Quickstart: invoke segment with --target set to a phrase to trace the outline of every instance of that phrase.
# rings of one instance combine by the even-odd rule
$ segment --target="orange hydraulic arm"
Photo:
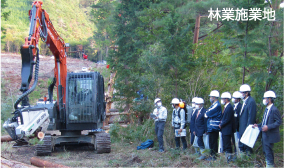
[[[48,14],[42,7],[42,1],[34,1],[32,5],[32,10],[29,11],[30,21],[30,27],[29,36],[25,38],[25,44],[21,47],[22,63],[22,85],[20,90],[24,93],[29,90],[29,86],[30,80],[31,82],[34,61],[34,59],[38,57],[39,52],[38,45],[40,38],[45,42],[53,54],[55,58],[55,65],[54,74],[56,79],[57,93],[57,103],[59,103],[59,108],[62,108],[65,103],[65,95],[64,91],[66,88],[66,81],[67,73],[66,58],[67,56],[65,52],[66,45],[65,45],[64,41],[58,34],[54,28]],[[27,105],[29,105],[27,99]]]

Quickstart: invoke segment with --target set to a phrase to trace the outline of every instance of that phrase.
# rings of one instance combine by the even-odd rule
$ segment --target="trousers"
[[[207,133],[209,134],[209,143],[210,151],[210,155],[215,157],[217,152],[218,152],[218,142],[219,132],[215,131]]]
[[[156,121],[155,124],[155,131],[159,144],[159,149],[165,150],[164,149],[163,140],[163,136],[165,124],[165,121]]]

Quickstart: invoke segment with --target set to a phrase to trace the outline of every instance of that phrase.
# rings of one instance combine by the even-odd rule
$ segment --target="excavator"
[[[106,115],[105,111],[106,105],[104,93],[104,80],[102,75],[98,72],[88,72],[84,71],[75,73],[71,72],[67,72],[67,60],[66,48],[70,45],[61,38],[55,29],[50,19],[48,14],[42,7],[43,2],[35,0],[32,4],[32,8],[29,12],[30,24],[29,36],[25,38],[25,43],[21,48],[22,67],[21,72],[21,86],[20,90],[23,94],[15,101],[14,108],[13,117],[4,122],[3,126],[10,136],[16,142],[15,146],[28,145],[26,138],[34,136],[38,138],[40,143],[36,145],[35,155],[40,156],[51,155],[55,146],[59,146],[77,144],[87,144],[92,146],[97,153],[111,153],[110,134],[98,131],[103,125]],[[39,65],[39,42],[40,38],[49,48],[53,54],[55,63],[54,74],[54,78],[48,88],[48,97],[38,101],[35,105],[30,105],[28,95],[33,92],[36,87],[38,81]],[[55,86],[57,90],[57,98],[53,101],[53,90]],[[59,131],[61,135],[51,134],[53,131]],[[34,83],[30,86],[34,70]],[[88,130],[88,134],[82,134],[82,130]]]

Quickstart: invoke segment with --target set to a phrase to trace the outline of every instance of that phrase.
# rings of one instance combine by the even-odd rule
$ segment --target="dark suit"
[[[193,144],[195,135],[193,134],[195,126],[196,112],[198,110],[194,109],[192,113],[194,114],[191,116],[190,127],[191,139],[190,144],[191,142],[191,146]]]
[[[268,126],[268,131],[264,132],[262,132],[262,141],[263,151],[265,154],[265,158],[268,165],[274,165],[274,160],[273,147],[274,143],[276,143],[280,141],[281,139],[279,131],[279,126],[280,126],[282,122],[281,117],[279,111],[276,106],[272,105],[269,111],[266,124],[263,124]],[[261,122],[258,126],[261,132],[262,128],[262,124]]]
[[[256,104],[254,99],[250,96],[249,96],[245,102],[243,104],[243,108],[240,112],[239,125],[239,132],[240,140],[244,132],[248,125],[253,124],[256,122]],[[252,153],[252,148],[249,147],[239,141],[239,147],[242,152]]]
[[[224,110],[223,115],[221,122],[221,129],[223,144],[223,150],[228,153],[232,153],[231,140],[231,136],[233,132],[234,120],[234,110],[231,104],[229,102],[228,104]]]
[[[234,107],[234,125],[233,129],[234,131],[232,132],[236,133],[234,132],[239,132],[239,115],[242,107],[242,103],[240,101],[236,107]]]
[[[198,146],[202,149],[204,149],[203,135],[206,131],[206,120],[204,116],[204,115],[206,111],[205,107],[204,109],[203,107],[200,111],[199,116],[198,113],[199,110],[196,110],[195,113],[196,113],[194,117],[195,118],[194,122],[196,123],[194,123],[195,129],[194,127],[195,134],[198,138]]]
[[[236,153],[235,139],[234,134],[235,132],[239,132],[239,115],[242,107],[242,103],[240,101],[236,107],[234,105],[234,123],[232,137],[232,141],[234,146],[234,150]]]

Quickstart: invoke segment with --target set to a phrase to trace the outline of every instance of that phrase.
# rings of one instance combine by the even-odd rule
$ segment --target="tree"
[[[7,20],[9,15],[10,15],[10,11],[2,11],[8,6],[6,0],[2,0],[1,3],[1,19],[6,20]],[[3,45],[4,41],[3,40],[6,36],[6,30],[1,24],[1,42]]]

